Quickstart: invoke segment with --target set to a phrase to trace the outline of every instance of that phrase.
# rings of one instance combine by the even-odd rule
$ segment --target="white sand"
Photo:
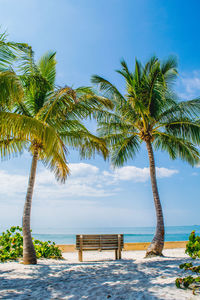
[[[145,251],[130,251],[122,252],[122,260],[114,261],[114,252],[83,252],[84,263],[79,263],[77,257],[77,253],[64,253],[65,260],[39,260],[37,265],[30,265],[26,266],[17,262],[0,263],[0,299],[39,299],[43,300],[50,299],[89,299],[93,300],[104,299],[114,299],[118,300],[123,299],[127,300],[154,299],[167,299],[171,300],[176,299],[180,300],[187,299],[200,299],[200,296],[194,296],[190,290],[181,290],[176,288],[174,282],[176,277],[186,275],[178,268],[179,264],[190,260],[184,253],[184,249],[164,250],[164,258],[143,259]]]

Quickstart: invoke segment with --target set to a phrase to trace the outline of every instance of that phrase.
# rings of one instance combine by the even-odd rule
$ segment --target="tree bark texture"
[[[151,142],[149,141],[150,140],[146,141],[146,146],[148,151],[150,170],[150,174],[152,189],[156,213],[157,220],[156,231],[155,235],[150,245],[147,250],[146,255],[146,257],[158,256],[162,256],[162,252],[164,245],[164,220],[163,215],[162,208],[159,196],[157,184],[156,175],[155,163],[153,151]]]
[[[31,169],[30,173],[28,187],[25,202],[23,216],[23,263],[26,264],[37,264],[36,254],[34,246],[32,240],[30,224],[31,214],[32,199],[34,186],[35,182],[36,172],[38,157],[38,152],[37,148],[36,148],[33,155]]]

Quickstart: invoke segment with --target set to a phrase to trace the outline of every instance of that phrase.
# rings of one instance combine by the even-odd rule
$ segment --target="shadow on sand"
[[[71,300],[90,299],[94,300],[99,299],[134,299],[166,299],[161,297],[161,293],[156,293],[156,290],[170,288],[175,288],[173,279],[170,283],[162,282],[162,279],[176,277],[180,275],[179,264],[189,261],[188,259],[165,258],[162,260],[146,259],[141,262],[136,264],[133,259],[126,259],[118,261],[109,260],[105,261],[77,263],[69,263],[65,260],[58,263],[52,260],[51,265],[41,262],[35,266],[21,266],[20,271],[14,271],[13,269],[3,272],[0,264],[0,299],[69,299]],[[157,278],[161,278],[161,281],[158,282]]]

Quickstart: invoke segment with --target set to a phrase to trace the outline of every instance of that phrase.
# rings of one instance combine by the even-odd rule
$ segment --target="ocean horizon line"
[[[75,229],[71,228],[63,229],[60,233],[55,230],[55,232],[51,232],[51,229],[47,230],[46,229],[46,233],[42,232],[33,232],[33,237],[39,239],[49,241],[47,240],[51,240],[58,244],[75,244],[76,240],[76,235],[79,234],[124,234],[124,242],[126,243],[149,242],[151,242],[155,231],[155,227],[101,227],[96,228],[77,228]],[[191,232],[194,230],[200,235],[200,225],[191,225],[189,226],[166,226],[165,231],[165,241],[187,241]]]
[[[44,241],[51,241],[57,244],[75,244],[77,234],[124,234],[124,242],[127,243],[151,242],[153,238],[155,231],[155,227],[146,226],[136,227],[122,227],[78,227],[74,228],[66,227],[57,228],[53,227],[44,228],[38,227],[33,229],[32,234],[33,238],[38,239]],[[200,236],[200,225],[178,225],[176,226],[165,226],[165,241],[188,241],[190,233],[194,230]],[[3,230],[0,226],[0,233],[7,229]]]

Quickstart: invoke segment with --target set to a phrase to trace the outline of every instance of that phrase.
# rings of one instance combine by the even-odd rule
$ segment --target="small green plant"
[[[193,294],[196,294],[197,291],[200,291],[200,276],[197,276],[197,274],[200,274],[200,266],[195,266],[194,267],[192,263],[184,263],[179,266],[179,268],[187,271],[191,271],[191,272],[196,274],[196,276],[189,276],[181,278],[177,278],[175,282],[177,288],[188,288],[193,290]],[[186,246],[186,250],[185,253],[189,255],[192,259],[200,258],[200,236],[195,235],[195,231],[192,231],[189,237],[189,241]]]
[[[189,237],[189,241],[186,246],[186,252],[185,250],[186,254],[187,254],[193,259],[200,258],[200,236],[197,236],[195,233],[195,231],[192,231]]]
[[[62,259],[62,255],[61,250],[57,247],[56,247],[55,243],[50,241],[46,242],[43,242],[39,240],[33,240],[34,246],[35,246],[36,254],[37,258],[47,258]]]
[[[14,226],[7,230],[0,235],[0,262],[4,262],[10,260],[16,260],[22,257],[23,255],[23,243],[22,228],[18,226]],[[33,243],[36,251],[36,254],[37,258],[47,258],[62,259],[62,253],[60,249],[56,246],[54,242],[49,241],[47,242],[43,242],[39,240],[33,239]]]

